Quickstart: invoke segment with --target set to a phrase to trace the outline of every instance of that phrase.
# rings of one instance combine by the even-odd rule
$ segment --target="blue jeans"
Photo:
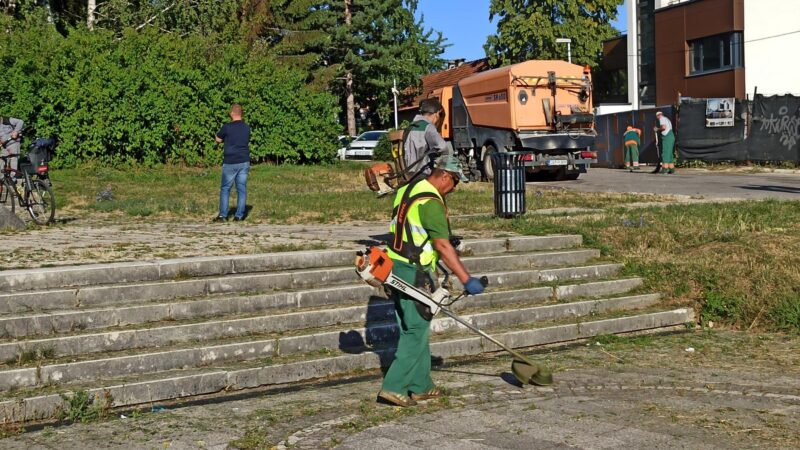
[[[244,217],[247,197],[246,188],[247,180],[250,166],[249,162],[235,164],[223,164],[222,169],[222,176],[220,194],[220,202],[219,217],[228,217],[229,199],[232,184],[236,183],[237,201],[237,205],[235,217],[241,219]]]

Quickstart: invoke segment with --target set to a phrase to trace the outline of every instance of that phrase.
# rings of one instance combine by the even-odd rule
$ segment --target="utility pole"
[[[396,79],[393,79],[393,85],[392,89],[394,104],[394,128],[397,129],[399,128],[398,117],[398,95],[399,91],[397,89]]]
[[[355,109],[353,87],[353,76],[351,68],[345,68],[346,72],[345,77],[346,113],[348,134],[352,136],[356,135]],[[351,12],[352,0],[344,0],[344,19],[348,32],[352,34],[352,14]]]

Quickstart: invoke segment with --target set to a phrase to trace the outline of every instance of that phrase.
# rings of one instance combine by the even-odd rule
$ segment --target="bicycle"
[[[10,203],[11,212],[16,213],[16,206],[26,208],[33,221],[39,225],[45,225],[50,223],[54,220],[56,205],[54,196],[48,174],[49,169],[48,164],[49,156],[55,143],[52,139],[37,139],[30,147],[28,155],[20,157],[20,154],[9,154],[0,158],[4,163],[0,185],[0,203]],[[18,169],[12,169],[8,159],[18,157]],[[21,181],[21,187],[17,184]]]

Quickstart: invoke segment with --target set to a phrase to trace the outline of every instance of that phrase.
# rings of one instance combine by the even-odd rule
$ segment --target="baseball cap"
[[[460,160],[456,156],[452,155],[444,155],[437,159],[434,167],[448,172],[459,174],[461,182],[467,182],[470,180],[463,174],[463,167]]]

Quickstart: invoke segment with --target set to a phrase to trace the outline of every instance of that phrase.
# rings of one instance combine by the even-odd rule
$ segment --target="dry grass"
[[[609,258],[626,264],[626,275],[644,277],[647,289],[665,293],[667,304],[692,306],[699,312],[702,320],[740,329],[767,329],[800,332],[800,206],[800,202],[761,201],[723,204],[673,205],[666,207],[629,210],[610,208],[601,214],[560,217],[538,216],[506,221],[476,219],[460,223],[460,227],[518,232],[524,234],[569,233],[583,234],[586,246],[598,247]]]

